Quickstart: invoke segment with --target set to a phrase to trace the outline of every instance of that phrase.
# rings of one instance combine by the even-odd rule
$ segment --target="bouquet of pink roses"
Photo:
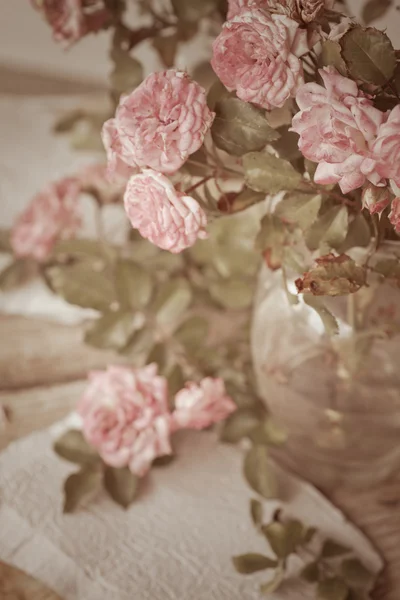
[[[319,313],[329,335],[337,333],[338,324],[321,297],[347,296],[369,286],[372,277],[400,285],[400,253],[381,263],[373,259],[383,240],[397,240],[400,233],[400,56],[384,31],[361,25],[345,15],[345,4],[327,0],[175,0],[169,3],[150,0],[36,0],[32,2],[52,27],[56,40],[71,45],[85,35],[106,28],[112,29],[111,107],[106,116],[78,110],[59,121],[55,129],[76,139],[84,122],[90,134],[79,146],[98,144],[100,129],[107,160],[47,186],[37,194],[2,244],[15,258],[0,276],[0,285],[5,289],[21,283],[33,271],[42,275],[51,290],[72,304],[97,310],[99,317],[90,323],[85,338],[89,344],[118,351],[124,364],[91,374],[88,388],[78,406],[82,429],[68,432],[56,443],[56,452],[82,467],[65,482],[67,512],[102,481],[112,498],[127,507],[137,494],[140,477],[172,455],[171,435],[180,428],[206,428],[229,417],[220,427],[222,440],[234,443],[246,437],[250,444],[245,460],[245,476],[252,487],[266,498],[276,495],[276,486],[268,467],[267,446],[284,443],[285,435],[271,419],[256,393],[249,349],[248,325],[256,274],[261,263],[282,274],[289,303],[297,303],[299,296]],[[204,31],[213,36],[211,70],[205,64],[188,71],[173,67],[176,60]],[[132,229],[123,245],[116,245],[104,235],[104,207],[111,203],[122,206]],[[80,194],[89,194],[96,206],[99,239],[80,238]],[[139,44],[150,44],[165,65],[163,69],[146,77],[134,51]],[[389,4],[370,0],[363,10],[366,22],[382,15]],[[131,28],[125,13],[133,5],[143,19],[143,26]],[[366,248],[366,260],[357,263],[350,254],[353,247]],[[218,323],[225,319],[232,325],[220,333]],[[258,570],[239,561],[243,573]],[[207,73],[207,91],[199,81]]]

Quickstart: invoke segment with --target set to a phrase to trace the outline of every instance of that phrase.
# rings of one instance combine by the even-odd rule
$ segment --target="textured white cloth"
[[[61,429],[57,427],[51,431],[39,432],[11,445],[0,457],[0,559],[15,565],[41,580],[67,600],[214,600],[255,600],[260,598],[259,583],[268,581],[268,572],[246,577],[235,573],[231,561],[233,555],[254,551],[270,554],[265,540],[255,532],[249,517],[249,499],[254,496],[241,475],[242,454],[239,449],[217,443],[215,435],[209,432],[182,434],[177,439],[178,460],[169,466],[154,470],[136,502],[126,512],[113,503],[103,491],[73,515],[62,515],[62,482],[74,467],[55,456],[52,450],[52,439]],[[372,571],[379,571],[382,563],[369,543],[337,510],[312,487],[282,472],[278,472],[281,492],[286,500],[283,504],[284,512],[320,529],[325,535],[356,549],[358,555]],[[297,579],[272,596],[274,600],[310,600],[315,597],[315,590]],[[266,522],[279,504],[273,501],[264,503]],[[296,571],[302,564],[296,557],[290,566]]]

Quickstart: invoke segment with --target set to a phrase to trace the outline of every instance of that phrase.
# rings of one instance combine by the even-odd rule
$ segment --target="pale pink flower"
[[[230,92],[235,90],[238,97],[244,101],[254,103],[268,110],[277,107],[282,107],[289,97],[294,96],[299,86],[304,83],[302,62],[298,58],[309,51],[306,30],[299,28],[299,23],[284,15],[270,13],[260,9],[243,9],[238,15],[224,24],[222,31],[213,44],[212,66],[217,75]]]
[[[380,216],[385,209],[390,203],[392,195],[387,187],[377,187],[370,183],[363,189],[362,196],[362,207],[368,209],[371,215],[376,214]]]
[[[94,163],[83,168],[77,176],[83,192],[87,192],[92,194],[98,199],[101,204],[109,204],[121,200],[127,184],[129,177],[121,174],[118,171],[111,180],[109,177],[107,164],[103,163]]]
[[[152,364],[140,369],[133,369],[121,366],[109,366],[106,371],[95,371],[89,374],[89,384],[77,407],[83,422],[83,433],[86,439],[97,451],[106,464],[116,468],[129,467],[132,473],[141,477],[147,473],[154,459],[172,452],[170,442],[171,422],[168,404],[167,383],[165,378],[157,375],[157,365]]]
[[[11,243],[14,254],[18,257],[31,257],[39,261],[43,261],[47,258],[56,242],[60,239],[67,239],[73,237],[81,224],[80,208],[78,201],[80,190],[79,181],[75,178],[65,178],[50,184],[43,190],[36,195],[28,206],[19,216],[11,232]]]
[[[215,116],[208,108],[205,90],[185,73],[177,70],[168,70],[162,72],[154,73],[147,77],[145,81],[129,95],[122,97],[116,112],[115,118],[106,122],[103,128],[103,141],[106,148],[111,171],[121,168],[121,163],[133,167],[148,167],[163,173],[174,173],[182,166],[189,156],[200,148]]]
[[[146,168],[141,174],[132,176],[128,183],[124,197],[125,210],[133,227],[138,229],[141,235],[157,246],[173,253],[178,253],[194,244],[198,238],[203,239],[207,237],[205,229],[207,222],[206,214],[196,200],[182,192],[178,192],[166,176]]]
[[[394,226],[396,233],[400,234],[400,197],[396,197],[392,202],[391,209],[391,211],[389,215],[389,219],[392,225]]]
[[[377,138],[373,146],[373,152],[378,163],[377,170],[381,177],[393,180],[397,186],[400,186],[400,105],[397,105],[389,114],[387,121],[382,124],[378,131]]]
[[[206,377],[198,384],[190,382],[181,390],[175,395],[175,410],[172,416],[174,427],[177,429],[187,428],[196,429],[203,429],[226,418],[237,409],[236,405],[226,392],[223,380],[219,378],[215,378]]]
[[[243,8],[260,8],[267,9],[272,8],[276,6],[276,0],[228,0],[228,12],[227,16],[228,20],[233,19],[236,15],[240,13]]]
[[[76,42],[88,33],[98,31],[110,23],[110,13],[106,8],[103,0],[31,0],[32,4],[37,10],[41,11],[53,31],[54,39],[59,42],[70,45]]]
[[[314,178],[315,182],[322,184],[338,183],[344,194],[362,186],[367,180],[376,185],[380,184],[382,178],[377,169],[377,162],[372,150],[379,128],[387,120],[387,115],[374,107],[371,100],[360,91],[354,81],[342,76],[332,66],[319,71],[324,83],[325,87],[312,82],[302,86],[297,93],[296,100],[300,110],[293,118],[292,130],[300,135],[299,148],[304,156],[311,161],[319,163]]]

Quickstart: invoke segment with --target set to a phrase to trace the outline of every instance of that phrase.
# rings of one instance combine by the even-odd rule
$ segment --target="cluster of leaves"
[[[362,600],[366,598],[366,594],[373,582],[374,576],[357,557],[352,556],[352,550],[328,538],[322,544],[318,541],[317,528],[304,526],[298,519],[283,519],[280,510],[276,511],[271,522],[263,525],[263,506],[258,500],[252,499],[251,504],[251,515],[253,523],[261,535],[265,537],[274,558],[258,553],[250,553],[234,557],[233,562],[236,570],[242,574],[253,574],[260,571],[273,570],[273,575],[269,581],[261,586],[261,592],[267,595],[279,589],[287,575],[288,562],[292,555],[296,555],[302,559],[302,563],[306,563],[298,575],[305,582],[315,587],[317,600]],[[308,562],[310,556],[314,558]]]

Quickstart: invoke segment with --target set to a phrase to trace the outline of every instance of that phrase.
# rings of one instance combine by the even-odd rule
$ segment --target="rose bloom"
[[[393,180],[397,186],[400,186],[400,105],[397,105],[389,114],[387,121],[383,123],[379,129],[377,139],[373,146],[373,151],[378,162],[377,170],[381,177]]]
[[[67,239],[73,237],[81,224],[80,209],[78,201],[80,190],[80,185],[78,180],[74,178],[65,178],[50,184],[33,198],[31,202],[18,218],[11,232],[11,245],[15,255],[19,257],[31,257],[39,261],[44,261],[50,254],[56,242],[60,239]]]
[[[82,418],[84,438],[96,449],[106,464],[117,468],[128,467],[133,474],[142,477],[148,472],[154,459],[172,452],[170,442],[170,415],[168,407],[167,386],[166,379],[157,375],[157,365],[152,364],[140,369],[132,369],[121,366],[109,366],[106,371],[97,371],[90,373],[88,386],[78,405],[78,412]]]
[[[299,57],[309,51],[307,39],[307,30],[299,28],[299,23],[282,14],[271,14],[265,10],[248,8],[243,10],[231,20],[224,24],[222,31],[213,44],[213,57],[211,63],[217,75],[230,92],[235,90],[238,97],[244,101],[254,103],[268,110],[277,107],[282,107],[289,97],[294,96],[299,86],[304,83],[303,68]]]
[[[396,197],[392,202],[391,209],[391,211],[389,215],[389,219],[392,225],[394,226],[396,233],[400,234],[400,197]]]
[[[387,187],[377,187],[369,183],[364,189],[362,195],[362,207],[368,209],[371,215],[377,214],[380,216],[385,209],[390,203],[392,195]]]
[[[120,200],[127,185],[128,177],[118,173],[111,180],[108,176],[108,171],[107,164],[103,163],[94,163],[83,168],[78,175],[82,191],[93,194],[99,200],[101,204],[108,204],[116,202]]]
[[[34,7],[42,12],[46,20],[53,30],[54,39],[58,42],[60,42],[70,45],[78,41],[89,32],[94,32],[98,31],[110,22],[110,14],[104,5],[104,0],[31,0]]]
[[[182,166],[189,156],[200,148],[215,116],[208,108],[205,90],[185,73],[177,70],[169,70],[152,74],[137,88],[130,94],[121,99],[114,118],[105,123],[102,134],[103,140],[108,156],[110,171],[121,168],[121,162],[131,167],[148,167],[163,173],[174,173]]]
[[[141,235],[157,246],[173,253],[178,253],[194,244],[198,238],[203,239],[207,237],[205,229],[207,222],[206,214],[195,199],[176,190],[167,177],[154,171],[147,169],[140,174],[132,176],[128,183],[124,197],[125,210],[133,227],[138,229]]]
[[[381,184],[381,176],[377,170],[377,162],[372,152],[372,146],[376,138],[379,128],[387,118],[386,114],[373,107],[372,102],[359,90],[355,82],[342,76],[332,66],[319,71],[324,83],[325,87],[312,82],[302,86],[297,93],[296,100],[301,111],[293,117],[292,130],[300,135],[299,148],[304,156],[311,161],[319,163],[314,178],[315,182],[321,184],[331,184],[338,183],[344,194],[362,186],[367,180],[376,185]]]
[[[185,388],[178,392],[175,397],[175,410],[172,416],[174,427],[177,429],[185,428],[198,429],[203,429],[226,418],[237,409],[236,405],[226,392],[223,380],[218,378],[216,379],[206,377],[198,384],[191,382],[187,384]]]

